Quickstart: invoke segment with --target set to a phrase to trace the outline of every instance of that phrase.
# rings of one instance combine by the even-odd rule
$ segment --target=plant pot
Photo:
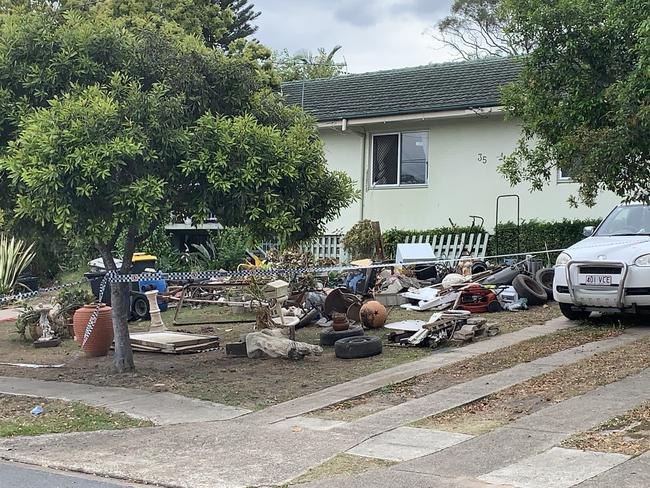
[[[100,304],[95,325],[86,343],[83,347],[86,356],[92,357],[107,356],[113,341],[113,328],[111,312],[111,307]],[[97,306],[96,304],[92,304],[83,306],[76,311],[73,318],[73,323],[75,340],[81,344],[83,343],[83,339],[87,325],[91,317]]]
[[[341,331],[349,329],[349,322],[345,314],[340,314],[335,312],[333,315],[332,329],[336,331]]]

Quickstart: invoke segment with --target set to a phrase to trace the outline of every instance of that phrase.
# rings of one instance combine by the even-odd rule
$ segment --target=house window
[[[397,186],[422,185],[427,183],[428,163],[428,133],[423,131],[372,135],[372,180],[373,186]]]
[[[572,177],[569,172],[565,169],[559,168],[557,168],[557,182],[560,183],[571,183],[574,181]]]

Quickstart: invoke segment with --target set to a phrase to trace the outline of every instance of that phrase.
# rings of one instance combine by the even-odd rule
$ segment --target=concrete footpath
[[[512,486],[527,488],[568,488],[602,476],[635,461],[619,455],[605,455],[559,448],[561,441],[572,433],[589,428],[649,399],[650,370],[641,373],[551,406],[487,434],[475,436],[408,427],[409,421],[467,402],[463,384],[443,390],[425,400],[414,399],[373,416],[350,423],[324,421],[293,415],[314,404],[314,396],[308,396],[304,402],[292,401],[286,410],[274,408],[273,415],[251,414],[224,421],[170,425],[121,431],[80,433],[0,440],[0,458],[113,477],[131,479],[166,486],[196,488],[221,487],[226,488],[281,485],[340,453],[400,461],[395,467],[314,483],[310,486],[346,487],[369,486],[461,487]],[[469,395],[487,394],[553,369],[594,355],[648,335],[650,330],[632,329],[620,336],[581,346],[465,383]],[[444,405],[435,402],[436,395],[447,399]],[[476,344],[487,348],[492,340]],[[637,461],[640,470],[645,470],[645,465]]]
[[[489,340],[476,342],[460,348],[448,348],[435,352],[427,357],[368,375],[351,381],[330,387],[314,393],[269,407],[252,416],[266,422],[280,421],[326,407],[364,394],[391,384],[401,382],[435,370],[485,353],[490,352],[516,344],[525,340],[538,337],[575,326],[575,324],[562,317],[548,321],[546,324],[530,326],[515,332],[494,337]]]
[[[21,395],[81,402],[96,407],[103,407],[114,412],[124,413],[133,417],[150,420],[157,425],[229,420],[247,414],[250,410],[194,399],[171,393],[157,393],[141,390],[116,387],[100,387],[82,384],[39,380],[26,378],[0,377],[0,394]]]

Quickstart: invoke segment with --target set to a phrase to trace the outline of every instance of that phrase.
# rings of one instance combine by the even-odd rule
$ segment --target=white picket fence
[[[439,259],[444,259],[452,261],[458,260],[464,250],[469,251],[470,255],[476,258],[482,259],[486,256],[489,237],[488,233],[471,234],[461,233],[463,234],[431,235],[413,235],[407,237],[404,243],[426,243],[432,246],[434,255]]]
[[[311,253],[316,260],[325,259],[333,259],[341,262],[345,261],[346,257],[342,242],[343,234],[331,234],[329,235],[323,235],[317,238],[310,243],[301,246],[302,250]]]
[[[331,259],[343,262],[346,258],[346,254],[343,248],[342,242],[343,234],[328,234],[320,236],[310,242],[300,246],[301,250],[305,252],[310,252],[316,260],[325,259]],[[280,247],[279,243],[266,242],[259,246],[262,250],[267,251],[271,249],[277,249]]]

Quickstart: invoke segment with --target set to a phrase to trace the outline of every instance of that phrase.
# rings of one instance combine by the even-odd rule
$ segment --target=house
[[[483,216],[487,230],[495,225],[496,202],[498,195],[519,195],[521,219],[553,220],[602,217],[619,201],[613,194],[603,194],[594,208],[570,208],[567,198],[578,190],[567,175],[556,173],[543,191],[531,193],[527,184],[512,187],[497,170],[501,156],[512,151],[521,133],[517,120],[506,120],[500,100],[500,87],[515,80],[522,66],[516,58],[494,58],[483,60],[437,64],[416,67],[286,83],[281,89],[289,103],[300,105],[316,118],[330,169],[346,171],[359,185],[362,197],[329,226],[328,233],[344,232],[361,219],[378,220],[383,228],[420,229],[448,226],[451,221],[459,225],[470,225],[470,215]],[[499,221],[515,221],[517,217],[515,197],[501,199]]]

